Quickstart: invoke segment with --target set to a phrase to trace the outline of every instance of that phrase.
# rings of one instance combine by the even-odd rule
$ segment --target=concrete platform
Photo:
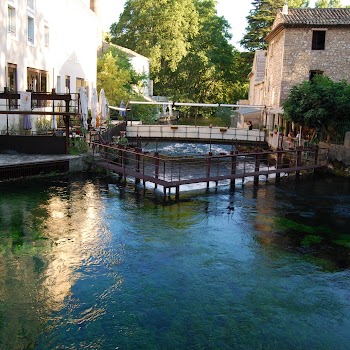
[[[81,159],[81,156],[67,155],[45,155],[37,154],[39,155],[27,154],[22,154],[15,153],[11,154],[0,154],[0,166],[22,165],[28,163],[35,163],[55,161],[64,160],[74,161],[75,160]]]

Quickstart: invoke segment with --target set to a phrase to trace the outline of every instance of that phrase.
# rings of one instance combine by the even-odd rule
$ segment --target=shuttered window
[[[14,7],[8,6],[8,33],[11,33],[12,35],[16,35],[16,10]]]
[[[27,28],[28,42],[34,44],[34,18],[33,18],[29,16],[27,18]]]
[[[325,48],[325,43],[326,31],[324,30],[313,30],[312,45],[312,50],[324,50]]]

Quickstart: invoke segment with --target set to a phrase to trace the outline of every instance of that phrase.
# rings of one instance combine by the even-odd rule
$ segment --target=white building
[[[145,76],[145,80],[143,82],[143,86],[140,87],[136,86],[133,87],[136,93],[143,95],[146,99],[150,98],[153,94],[152,87],[152,82],[149,78],[150,74],[150,63],[148,58],[132,50],[115,44],[108,43],[104,41],[101,47],[102,52],[106,51],[110,46],[115,47],[126,54],[131,64],[133,69],[136,73],[141,74]]]
[[[88,86],[90,91],[96,84],[97,49],[102,40],[102,33],[99,25],[98,10],[98,1],[88,0],[62,0],[58,1],[42,0],[1,0],[0,5],[0,30],[2,34],[0,40],[0,91],[7,87],[13,91],[20,91],[31,90],[35,92],[50,92],[53,87],[58,92],[77,92],[80,86]],[[3,120],[0,119],[0,130],[3,129]],[[4,109],[4,102],[0,100],[1,108]]]

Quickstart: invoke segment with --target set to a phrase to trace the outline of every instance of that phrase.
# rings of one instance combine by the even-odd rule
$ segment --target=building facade
[[[262,125],[262,121],[264,110],[263,108],[255,107],[256,106],[264,106],[264,85],[265,77],[266,55],[267,50],[256,50],[255,53],[253,62],[252,69],[248,76],[249,80],[249,85],[248,100],[239,100],[238,103],[240,105],[247,105],[247,107],[242,106],[234,111],[234,117],[232,120],[231,125],[234,127],[243,128],[248,127],[247,123],[250,122],[252,123],[254,128],[258,128]]]
[[[54,88],[60,93],[76,93],[80,86],[86,86],[90,91],[96,84],[97,49],[102,40],[102,32],[99,25],[98,8],[98,1],[82,0],[64,0],[58,1],[36,0],[2,0],[0,7],[0,25],[1,29],[0,60],[0,90],[20,91],[49,92]],[[3,129],[3,121],[0,119],[0,129]],[[2,110],[6,108],[0,100]]]
[[[264,89],[264,103],[268,108],[268,114],[265,123],[272,127],[278,122],[279,118],[283,112],[282,107],[292,88],[306,80],[310,80],[316,74],[323,74],[336,81],[344,79],[350,82],[350,8],[304,9],[290,9],[285,5],[282,11],[278,12],[271,30],[266,39],[268,43]]]

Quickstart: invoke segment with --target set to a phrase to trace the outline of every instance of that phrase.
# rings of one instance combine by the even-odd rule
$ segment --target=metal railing
[[[257,129],[250,130],[239,128],[216,127],[198,126],[176,125],[138,125],[134,126],[127,126],[127,137],[132,138],[142,137],[143,138],[156,138],[179,139],[218,140],[229,141],[233,140],[236,141],[265,142],[265,132]]]
[[[327,164],[328,156],[327,150],[316,148],[300,148],[293,150],[283,150],[243,153],[232,151],[228,154],[212,155],[213,154],[172,157],[161,155],[157,153],[151,154],[140,149],[131,149],[124,147],[113,147],[91,142],[95,163],[119,174],[125,177],[129,176],[158,184],[166,188],[175,187],[186,184],[226,180],[234,180],[238,178],[254,177],[254,181],[258,182],[260,176],[267,177],[271,174],[276,174],[276,178],[285,173],[295,172],[298,176],[302,170],[311,171],[316,168],[322,167]]]

